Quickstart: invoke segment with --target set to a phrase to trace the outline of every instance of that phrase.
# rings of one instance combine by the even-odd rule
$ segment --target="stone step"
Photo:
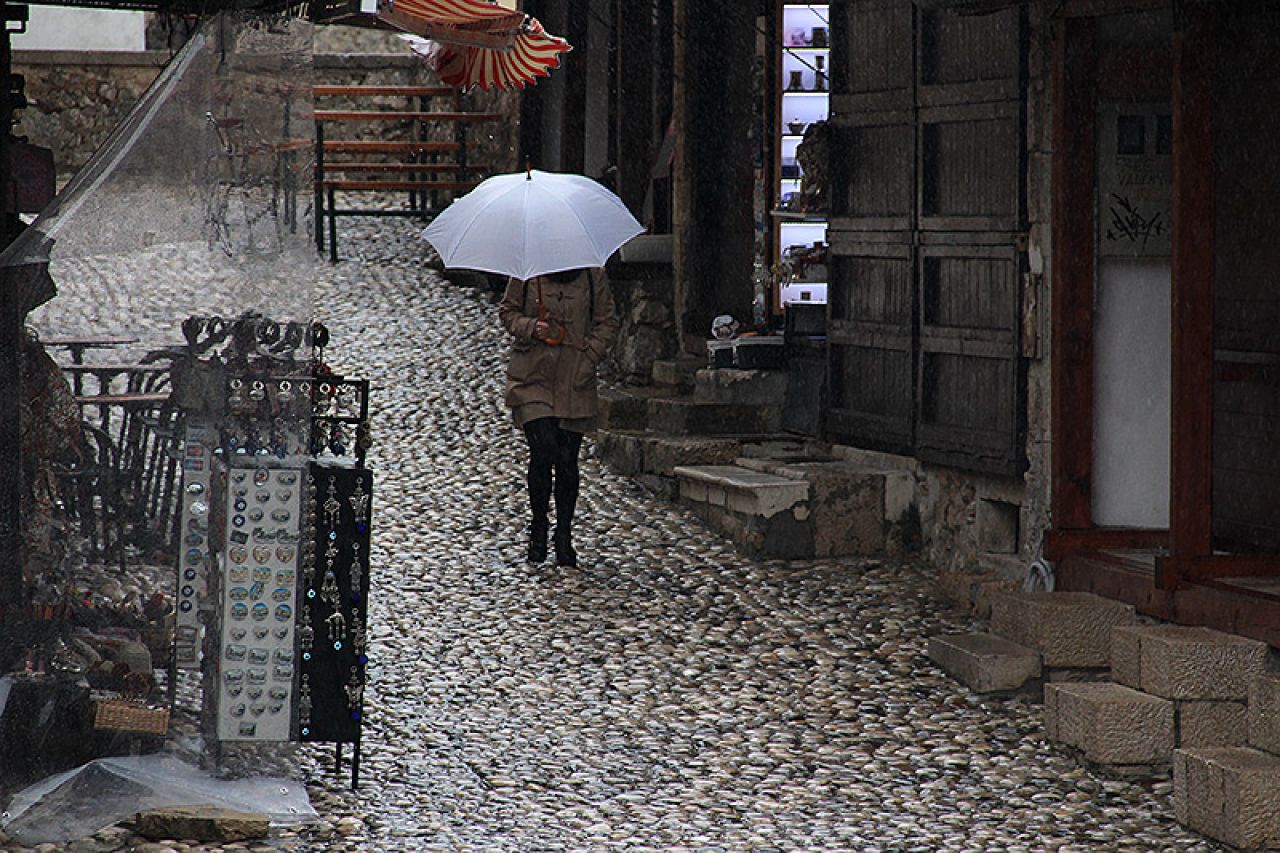
[[[745,549],[754,554],[791,559],[811,556],[813,552],[813,528],[810,521],[809,485],[805,482],[729,465],[679,466],[673,470],[679,481],[680,502],[691,508],[714,529],[728,536]]]
[[[1280,675],[1268,673],[1255,678],[1250,687],[1248,703],[1248,745],[1280,757]]]
[[[1110,663],[1110,631],[1115,626],[1133,624],[1136,618],[1133,606],[1120,603],[1090,593],[1076,592],[1012,592],[997,593],[992,597],[991,624],[993,632],[1017,643],[1035,648],[1041,653],[1044,666],[1054,668],[1078,668],[1105,667]]]
[[[1103,765],[1118,767],[1140,766],[1155,769],[1169,764],[1174,746],[1175,728],[1173,702],[1122,685],[1106,682],[1058,682],[1045,685],[1044,724],[1049,739],[1080,751],[1087,760]]]
[[[915,503],[915,477],[908,471],[870,467],[831,458],[784,458],[741,458],[734,464],[774,475],[809,482],[815,556],[863,556],[899,553],[911,545],[918,534],[913,510]]]
[[[785,371],[747,370],[729,368],[709,369],[697,370],[695,377],[694,398],[703,402],[726,403],[738,405],[779,406],[785,398],[787,387],[787,375]]]
[[[740,453],[744,441],[752,437],[730,436],[677,436],[647,431],[600,429],[596,436],[597,451],[601,458],[620,473],[632,477],[644,474],[674,478],[676,466],[729,465]]]
[[[1209,700],[1243,702],[1248,698],[1250,683],[1267,669],[1270,653],[1268,644],[1203,627],[1170,625],[1116,627],[1111,634],[1111,656],[1112,678],[1118,682],[1164,698],[1180,700]]]
[[[751,433],[766,434],[779,432],[781,423],[781,405],[762,406],[704,402],[688,397],[658,397],[648,401],[647,420],[648,428],[657,432],[685,435],[714,435]]]
[[[697,371],[707,367],[707,359],[686,355],[682,355],[672,359],[661,359],[653,361],[652,374],[653,382],[657,385],[670,387],[685,390],[693,389]]]
[[[1034,650],[986,632],[935,636],[930,638],[928,644],[928,657],[949,675],[962,683],[975,693],[1008,693],[1016,691],[1039,679],[1042,673],[1040,654]]]
[[[630,389],[601,386],[598,391],[598,425],[601,430],[626,430],[639,431],[647,428],[647,416],[648,396],[642,395]]]
[[[1240,849],[1280,849],[1280,757],[1248,747],[1207,747],[1176,750],[1173,755],[1174,809],[1178,822],[1216,840]]]

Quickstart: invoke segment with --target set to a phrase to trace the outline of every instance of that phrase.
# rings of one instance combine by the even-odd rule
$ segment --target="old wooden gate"
[[[1019,335],[1025,234],[1025,22],[1020,8],[975,17],[921,8],[899,0],[853,0],[833,7],[832,71],[833,181],[829,310],[829,402],[825,429],[831,439],[973,470],[1014,475],[1024,466],[1025,381],[1022,375]]]

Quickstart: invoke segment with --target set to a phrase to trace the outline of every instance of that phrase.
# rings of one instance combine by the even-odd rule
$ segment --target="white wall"
[[[140,51],[145,50],[145,12],[31,6],[27,33],[12,35],[11,42],[13,50],[73,50]]]
[[[1099,264],[1095,319],[1094,442],[1092,513],[1096,525],[1163,528],[1169,525],[1171,399],[1171,315],[1170,260],[1104,258]]]

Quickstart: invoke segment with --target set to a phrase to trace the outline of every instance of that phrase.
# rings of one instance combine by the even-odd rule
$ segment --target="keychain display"
[[[202,624],[200,619],[201,609],[207,609],[208,574],[211,557],[209,534],[212,492],[210,475],[213,449],[216,444],[216,432],[205,418],[189,417],[185,425],[182,464],[182,505],[176,605],[174,663],[179,669],[193,669],[199,667]]]
[[[295,636],[301,493],[298,468],[230,467],[226,472],[224,519],[227,524],[227,544],[219,575],[221,639],[217,670],[217,736],[222,741],[250,740],[281,741],[290,739],[296,663]]]
[[[368,647],[368,595],[371,573],[372,474],[364,465],[369,442],[369,381],[335,375],[323,362],[330,333],[321,323],[278,323],[255,313],[235,319],[192,317],[182,324],[188,352],[174,372],[174,400],[182,407],[186,424],[183,464],[183,548],[178,560],[179,586],[175,666],[203,671],[206,733],[218,742],[322,741],[339,743],[353,743],[352,785],[358,782]]]

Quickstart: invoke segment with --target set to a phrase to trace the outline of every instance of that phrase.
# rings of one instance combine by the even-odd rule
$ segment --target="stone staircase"
[[[908,469],[895,469],[875,460],[837,457],[825,444],[781,434],[782,404],[787,394],[786,372],[707,368],[698,360],[655,362],[652,386],[641,389],[607,389],[601,392],[602,422],[597,444],[601,457],[619,471],[641,481],[665,497],[683,502],[716,530],[732,538],[741,548],[755,555],[789,559],[886,553],[915,536],[915,475]]]
[[[928,655],[939,667],[977,693],[1000,695],[1043,693],[1045,731],[1049,739],[1110,776],[1149,778],[1172,773],[1174,805],[1179,822],[1214,839],[1241,849],[1280,849],[1280,674],[1275,673],[1276,654],[1264,643],[1200,627],[1140,623],[1132,607],[1085,593],[995,591],[990,597],[991,632],[931,637]]]

